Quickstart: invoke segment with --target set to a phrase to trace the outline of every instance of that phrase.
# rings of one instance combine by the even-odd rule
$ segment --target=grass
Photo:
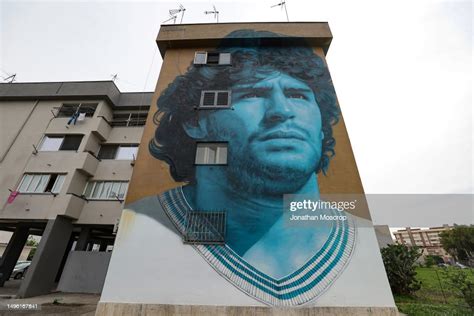
[[[417,274],[416,278],[421,282],[421,289],[412,296],[405,296],[395,295],[395,301],[400,312],[404,313],[410,316],[435,316],[439,315],[448,316],[457,316],[474,315],[474,311],[468,308],[462,297],[451,289],[447,288],[446,282],[443,279],[442,268],[432,267],[434,268],[428,268],[421,267],[416,269]]]

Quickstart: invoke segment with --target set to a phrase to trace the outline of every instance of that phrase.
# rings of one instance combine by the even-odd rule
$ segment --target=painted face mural
[[[186,236],[191,214],[218,211],[225,213],[225,237],[223,245],[202,244],[186,245],[194,248],[219,274],[245,293],[266,304],[284,306],[299,305],[314,299],[329,287],[348,262],[354,245],[354,228],[351,220],[326,222],[303,227],[288,225],[284,212],[284,194],[305,195],[319,199],[318,175],[323,177],[335,153],[332,126],[337,123],[339,112],[334,91],[326,65],[309,47],[302,43],[291,47],[277,46],[259,46],[257,41],[240,45],[224,42],[215,52],[231,54],[232,66],[190,66],[185,74],[177,77],[160,96],[154,120],[157,126],[154,138],[148,148],[154,157],[168,163],[173,180],[187,183],[182,187],[173,189],[158,195],[160,207],[179,235]],[[230,91],[231,107],[199,109],[202,91]],[[196,164],[197,148],[208,144],[218,144],[224,148],[223,163]],[[231,33],[228,38],[235,36],[261,37],[261,32],[244,30]],[[331,207],[320,211],[329,216],[342,214]],[[202,223],[212,232],[213,223]]]

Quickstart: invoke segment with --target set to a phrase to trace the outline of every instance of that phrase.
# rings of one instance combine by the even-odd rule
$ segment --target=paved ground
[[[16,293],[22,280],[12,280],[7,282],[6,282],[4,287],[0,289],[0,315],[59,315],[69,315],[73,316],[77,315],[90,316],[94,316],[96,307],[100,297],[98,294],[82,294],[57,292],[46,295],[39,296],[31,298],[19,299],[15,298]],[[20,306],[15,304],[37,304],[39,310],[17,310],[11,309]],[[8,304],[12,304],[10,309],[8,309]]]

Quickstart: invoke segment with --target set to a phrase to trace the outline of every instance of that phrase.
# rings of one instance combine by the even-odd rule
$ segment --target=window
[[[137,156],[138,146],[137,144],[121,145],[113,144],[115,145],[105,144],[101,146],[98,156],[99,159],[105,159],[128,160],[135,160],[136,156]]]
[[[83,135],[66,135],[62,136],[50,135],[45,135],[39,147],[39,151],[48,151],[71,150],[78,150],[83,137]]]
[[[117,126],[130,127],[139,126],[143,126],[145,125],[148,112],[115,112],[113,115],[113,119],[111,123],[111,125],[115,127]]]
[[[84,192],[84,195],[86,198],[102,200],[123,200],[125,196],[127,189],[128,185],[128,181],[92,181],[88,183]]]
[[[229,53],[207,52],[203,51],[200,51],[195,53],[194,64],[197,65],[230,65],[231,63],[231,54]]]
[[[231,91],[225,90],[221,90],[219,91],[202,91],[201,94],[200,104],[199,107],[202,108],[212,108],[229,107],[231,103]]]
[[[227,164],[227,143],[198,143],[197,146],[195,164],[200,165],[218,165]]]
[[[87,118],[88,117],[92,117],[93,116],[98,104],[96,103],[68,103],[62,105],[58,112],[57,117],[71,117],[75,112],[79,110],[80,113],[85,113]]]
[[[190,211],[186,217],[186,227],[184,237],[184,242],[192,244],[222,244],[225,242],[226,222],[226,216],[225,212],[202,212]]]
[[[50,192],[55,194],[59,193],[63,184],[65,179],[65,175],[61,174],[25,174],[19,186],[18,191],[21,193],[45,193]]]

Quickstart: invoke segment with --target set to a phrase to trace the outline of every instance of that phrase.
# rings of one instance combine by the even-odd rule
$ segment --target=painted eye
[[[307,100],[307,98],[304,94],[298,93],[291,93],[286,96],[289,98],[294,99],[298,99]]]
[[[257,98],[262,96],[257,93],[248,93],[243,95],[240,97],[243,99]]]

